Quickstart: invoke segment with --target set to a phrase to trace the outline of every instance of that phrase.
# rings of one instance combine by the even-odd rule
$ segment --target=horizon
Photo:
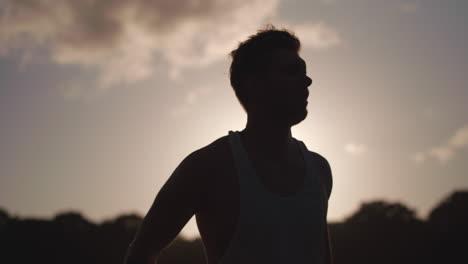
[[[98,221],[91,219],[84,213],[77,210],[69,209],[71,210],[63,210],[50,217],[32,216],[22,216],[15,214],[11,214],[0,206],[0,212],[6,213],[8,218],[21,221],[55,221],[56,216],[66,215],[71,213],[74,214],[78,214],[84,220],[94,225],[99,226],[106,224],[109,224],[121,217],[137,216],[141,221],[145,216],[136,212],[123,212],[111,218],[109,217]],[[351,218],[363,212],[363,208],[373,203],[382,203],[387,206],[387,214],[388,212],[388,206],[400,205],[414,213],[414,220],[419,221],[423,223],[433,221],[434,221],[429,214],[423,218],[418,217],[417,211],[405,204],[397,201],[375,200],[363,202],[352,214],[343,219],[336,221],[328,221],[329,225],[349,224]],[[454,191],[441,199],[432,207],[430,213],[434,212],[442,207],[447,208],[448,204],[446,203],[454,202],[458,202],[458,206],[462,205],[460,199],[453,199],[456,195],[460,196],[459,194],[466,197],[468,193],[468,187],[467,189]],[[184,231],[178,234],[176,238],[180,238],[189,241],[197,240],[201,239],[201,235],[198,233]],[[401,221],[402,214],[392,220]],[[385,214],[383,211],[381,214]],[[450,207],[454,208],[453,205]]]

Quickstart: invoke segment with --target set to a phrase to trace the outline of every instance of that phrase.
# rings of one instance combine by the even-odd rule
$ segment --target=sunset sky
[[[294,31],[302,42],[301,56],[306,61],[308,74],[313,80],[310,90],[307,119],[292,129],[294,137],[304,142],[309,149],[327,158],[332,168],[334,183],[328,217],[329,221],[341,221],[358,209],[362,202],[379,199],[406,204],[424,219],[432,207],[454,190],[468,189],[468,15],[468,0],[245,0],[115,1],[0,0],[0,206],[12,215],[49,218],[60,212],[77,210],[90,220],[98,222],[126,213],[145,215],[158,191],[182,159],[192,152],[227,134],[229,130],[243,130],[247,119],[229,84],[229,52],[241,41],[269,23]],[[199,234],[193,217],[182,233],[190,238]]]

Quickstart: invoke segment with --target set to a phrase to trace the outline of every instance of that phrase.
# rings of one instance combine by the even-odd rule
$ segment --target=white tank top
[[[295,139],[302,155],[306,162],[306,173],[303,186],[296,194],[288,196],[282,196],[276,195],[269,191],[257,177],[244,148],[238,131],[229,131],[229,140],[237,171],[240,189],[240,215],[233,238],[230,242],[225,253],[217,264],[253,264],[266,263],[273,264],[277,263],[306,264],[323,264],[326,249],[325,238],[326,218],[328,206],[328,201],[325,197],[325,193],[320,182],[318,167],[312,164],[312,160],[307,153],[307,149],[304,143]]]

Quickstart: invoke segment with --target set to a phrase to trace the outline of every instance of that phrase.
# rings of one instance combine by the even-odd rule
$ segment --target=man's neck
[[[245,144],[258,154],[260,154],[271,157],[283,158],[287,156],[288,151],[293,141],[291,131],[291,127],[271,120],[265,120],[259,121],[249,118],[245,129],[240,132],[241,137],[244,143]]]

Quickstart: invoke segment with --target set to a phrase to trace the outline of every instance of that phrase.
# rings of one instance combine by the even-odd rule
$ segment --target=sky
[[[0,0],[0,206],[13,216],[50,218],[60,212],[77,210],[90,220],[100,222],[125,213],[146,214],[158,191],[181,161],[190,153],[228,134],[229,130],[243,130],[247,118],[229,84],[229,53],[237,44],[268,24],[294,31],[302,42],[301,57],[307,62],[307,73],[314,80],[309,89],[308,117],[292,129],[293,136],[305,143],[308,149],[324,156],[330,163],[334,183],[329,205],[328,221],[342,221],[358,209],[361,203],[378,199],[404,203],[424,220],[433,207],[455,190],[468,189],[468,89],[467,85],[468,67],[468,2],[463,0],[241,0],[235,1],[213,0],[150,1],[100,0],[75,1],[29,0]],[[199,236],[193,217],[181,233],[187,237]]]

